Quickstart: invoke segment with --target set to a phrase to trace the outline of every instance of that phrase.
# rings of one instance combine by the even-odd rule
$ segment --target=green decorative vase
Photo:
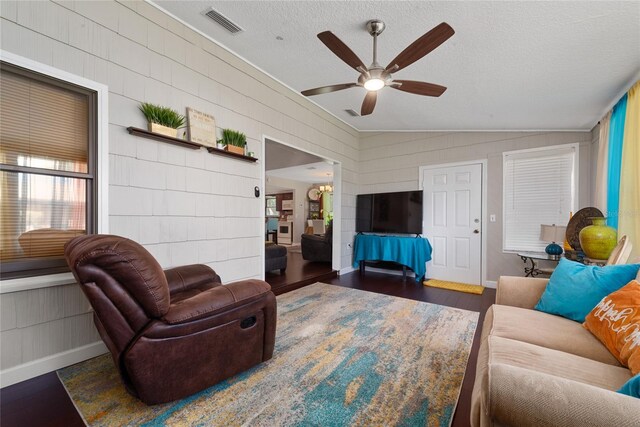
[[[593,224],[582,229],[579,234],[580,245],[586,256],[593,259],[604,260],[608,259],[617,243],[617,231],[612,227],[606,225],[606,218],[601,217],[599,218],[591,218]]]

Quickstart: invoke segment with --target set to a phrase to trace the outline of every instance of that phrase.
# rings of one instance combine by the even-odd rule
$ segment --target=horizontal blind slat
[[[542,151],[508,154],[503,157],[504,177],[503,197],[504,209],[504,250],[543,250],[549,242],[540,242],[540,224],[553,224],[566,225],[569,219],[569,213],[573,208],[574,191],[572,187],[574,181],[573,177],[575,150],[554,148],[547,151]]]
[[[85,165],[82,171],[87,171],[89,131],[89,101],[87,96],[3,70],[0,76],[0,154],[5,155],[3,161],[16,165],[22,158],[28,164],[29,158],[53,159]],[[63,170],[70,170],[62,165],[53,166],[62,166]]]

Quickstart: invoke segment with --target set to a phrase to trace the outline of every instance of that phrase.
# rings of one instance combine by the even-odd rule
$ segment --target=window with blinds
[[[54,273],[68,270],[63,257],[63,246],[72,237],[94,231],[96,182],[95,178],[96,104],[97,97],[95,92],[2,62],[0,66],[0,247],[0,276],[4,279]]]
[[[575,212],[577,201],[578,182],[577,178],[578,144],[572,144],[539,149],[504,152],[503,158],[503,251],[531,251],[542,252],[549,243],[540,240],[541,224],[554,224],[566,226],[570,218],[570,212]]]

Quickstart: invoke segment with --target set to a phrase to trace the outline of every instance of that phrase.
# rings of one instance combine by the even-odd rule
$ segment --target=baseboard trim
[[[339,270],[338,274],[341,275],[350,273],[355,271],[357,270],[350,266],[348,267],[346,267]]]
[[[29,362],[10,368],[0,371],[0,389],[12,385],[67,366],[98,356],[107,352],[108,350],[102,341],[100,341],[59,353]]]
[[[486,280],[484,284],[485,287],[490,288],[496,289],[497,287],[497,281],[492,281]]]

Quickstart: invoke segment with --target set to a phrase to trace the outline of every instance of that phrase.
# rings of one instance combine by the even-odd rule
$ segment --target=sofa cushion
[[[539,346],[525,342],[493,335],[491,334],[480,344],[475,381],[471,399],[471,415],[472,425],[483,427],[493,425],[488,414],[490,390],[489,385],[490,366],[495,366],[503,364],[559,377],[602,388],[613,391],[618,390],[631,376],[630,371],[626,368],[596,361],[587,358],[564,352]]]
[[[617,392],[630,396],[640,398],[640,374],[637,374],[626,382]]]
[[[630,264],[599,267],[600,266],[587,265],[561,258],[558,266],[554,271],[540,300],[535,307],[536,310],[559,315],[582,323],[586,316],[603,297],[619,289],[630,281],[637,275],[640,268],[640,264]]]
[[[499,426],[536,427],[540,426],[555,427],[608,427],[637,426],[640,419],[640,405],[637,399],[605,389],[524,368],[503,364],[494,364],[490,366],[489,381],[490,396],[487,400],[490,405],[487,409],[491,426]]]
[[[488,366],[500,363],[532,370],[538,372],[547,374],[614,391],[618,390],[632,376],[629,370],[623,367],[615,366],[556,350],[550,349],[519,341],[495,336],[490,336],[488,340]]]
[[[634,375],[640,373],[640,282],[633,280],[619,290],[603,298],[587,316],[583,326],[593,333],[623,365],[628,367]]]
[[[561,351],[616,366],[620,366],[619,362],[601,342],[577,322],[553,315],[533,310],[501,305],[493,305],[487,312],[482,333],[484,338],[487,333],[491,335],[525,342],[547,348]]]

